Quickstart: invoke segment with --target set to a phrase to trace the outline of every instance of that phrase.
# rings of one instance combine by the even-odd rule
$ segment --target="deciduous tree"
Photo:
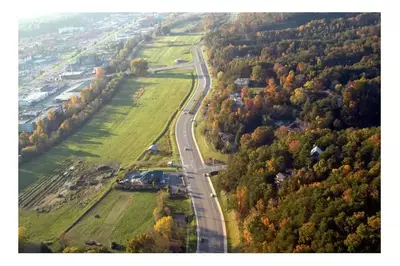
[[[133,59],[130,63],[130,65],[132,72],[138,75],[144,75],[147,73],[148,67],[148,63],[145,59],[141,58],[137,58],[139,59]]]
[[[170,239],[172,235],[173,223],[173,219],[171,216],[167,216],[159,219],[154,226],[154,230],[159,233],[164,237]]]

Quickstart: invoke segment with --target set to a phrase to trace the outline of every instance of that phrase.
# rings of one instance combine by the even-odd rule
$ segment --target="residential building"
[[[151,145],[146,151],[148,151],[154,153],[158,152],[158,146],[155,144]]]
[[[250,78],[237,78],[234,83],[238,86],[242,87],[246,87],[250,85]]]
[[[278,186],[286,180],[287,176],[281,173],[278,173],[275,178],[275,182]]]
[[[319,159],[319,155],[324,151],[322,149],[315,145],[314,145],[313,149],[310,152],[310,154],[313,158],[313,160],[317,160]]]

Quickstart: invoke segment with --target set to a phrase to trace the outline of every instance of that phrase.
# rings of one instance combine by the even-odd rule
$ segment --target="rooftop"
[[[318,153],[318,155],[323,152],[318,146],[313,146],[315,147],[311,150],[310,154],[312,155],[316,153]]]
[[[234,83],[238,85],[248,85],[250,82],[250,78],[237,78]]]
[[[61,75],[64,76],[69,76],[82,75],[83,73],[83,71],[77,71],[73,72],[65,72]]]

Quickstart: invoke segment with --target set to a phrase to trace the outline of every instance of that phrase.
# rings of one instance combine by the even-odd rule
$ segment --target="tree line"
[[[95,81],[81,91],[79,97],[74,96],[66,102],[64,104],[62,113],[50,111],[48,114],[48,121],[47,125],[42,119],[37,121],[35,130],[31,135],[26,132],[22,132],[19,137],[19,149],[21,156],[21,162],[27,161],[46,151],[71,135],[93,116],[103,105],[108,103],[115,94],[117,89],[123,81],[126,74],[120,73],[107,83],[107,80],[104,76],[104,71],[101,70],[97,72]]]

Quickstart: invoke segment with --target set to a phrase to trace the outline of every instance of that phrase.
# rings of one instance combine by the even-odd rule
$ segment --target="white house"
[[[275,182],[278,186],[279,185],[283,182],[284,182],[284,181],[287,177],[287,176],[281,173],[278,173],[275,178]]]
[[[319,147],[315,145],[311,151],[310,154],[312,156],[316,155],[317,156],[318,156],[323,152]]]

